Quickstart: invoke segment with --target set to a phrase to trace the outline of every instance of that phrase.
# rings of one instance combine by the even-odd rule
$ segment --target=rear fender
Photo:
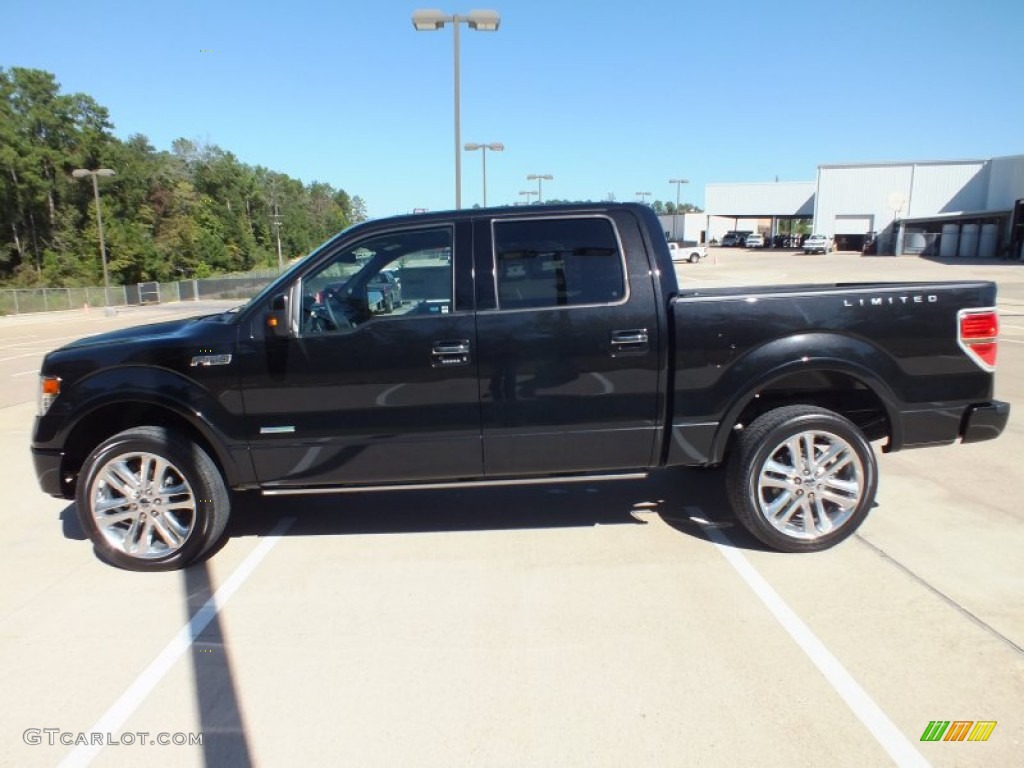
[[[776,340],[752,350],[732,364],[728,372],[718,383],[723,391],[737,393],[725,409],[712,445],[712,462],[717,463],[723,460],[731,434],[741,414],[758,394],[786,378],[798,373],[829,372],[844,374],[862,383],[878,397],[884,406],[891,430],[890,443],[897,446],[902,444],[901,422],[897,398],[887,382],[902,375],[895,361],[876,347],[860,339],[833,333],[797,334]]]

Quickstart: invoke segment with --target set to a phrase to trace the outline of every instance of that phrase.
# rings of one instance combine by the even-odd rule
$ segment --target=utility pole
[[[280,234],[281,217],[278,209],[276,197],[276,180],[271,178],[272,196],[272,204],[273,212],[270,217],[273,226],[275,231],[277,260],[279,272],[283,269],[283,261]]]
[[[97,178],[98,176],[111,177],[116,175],[114,170],[106,168],[94,169],[77,169],[72,172],[72,176],[76,179],[91,177],[95,201],[99,238],[100,251],[104,284],[104,298],[105,314],[110,315],[116,314],[110,304],[109,292],[110,288],[104,233]]]
[[[673,215],[673,230],[672,228],[673,239],[678,240],[677,226],[677,222],[680,205],[680,189],[682,184],[688,184],[688,179],[678,178],[669,179],[669,184],[676,184],[676,206]]]

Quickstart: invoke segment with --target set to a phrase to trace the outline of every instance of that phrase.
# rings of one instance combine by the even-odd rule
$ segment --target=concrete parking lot
[[[803,556],[766,552],[732,523],[719,471],[671,471],[631,483],[237,501],[225,543],[210,560],[180,573],[141,574],[118,571],[96,560],[69,504],[39,492],[28,453],[38,366],[45,351],[84,334],[214,310],[204,303],[104,312],[0,318],[0,470],[7,520],[0,547],[0,765],[195,766],[295,765],[420,766],[734,766],[1019,765],[1024,748],[1024,469],[1024,264],[946,264],[906,257],[817,256],[713,249],[707,262],[676,267],[684,288],[764,283],[992,279],[999,283],[1003,332],[996,395],[1015,404],[1008,430],[995,442],[880,455],[879,503],[857,535],[829,552]],[[920,741],[932,721],[996,722],[987,741]]]

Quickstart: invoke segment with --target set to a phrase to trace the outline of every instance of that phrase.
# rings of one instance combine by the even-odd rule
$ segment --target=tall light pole
[[[651,196],[653,194],[650,192],[643,192],[639,191],[635,193],[638,197],[640,202],[646,203],[646,198]]]
[[[446,23],[451,23],[454,31],[454,98],[455,152],[455,208],[461,210],[461,146],[460,123],[460,75],[459,52],[459,24],[466,23],[472,30],[483,31],[497,31],[500,21],[499,13],[492,10],[472,10],[465,16],[443,14],[440,10],[414,10],[411,21],[417,31],[434,31],[442,29]]]
[[[499,142],[489,143],[490,144],[467,143],[464,147],[466,151],[471,151],[482,150],[483,186],[483,207],[487,207],[486,156],[488,150],[493,151],[504,151],[504,144]]]
[[[104,233],[97,180],[97,176],[111,177],[116,175],[114,170],[107,168],[92,169],[75,169],[72,173],[73,178],[80,179],[91,176],[93,186],[98,226],[101,259],[104,283],[104,304],[108,314],[110,314],[109,287],[109,278]]]
[[[689,183],[687,179],[670,179],[669,184],[676,184],[676,207],[673,213],[673,227],[672,229],[673,239],[678,239],[677,228],[677,217],[680,204],[680,189],[682,184],[687,184]]]
[[[538,193],[531,190],[525,190],[519,192],[519,196],[526,196],[526,205],[530,205],[530,196],[538,194]]]
[[[538,185],[537,197],[538,203],[543,202],[542,191],[542,180],[553,180],[553,176],[549,174],[529,174],[526,180],[536,180]]]

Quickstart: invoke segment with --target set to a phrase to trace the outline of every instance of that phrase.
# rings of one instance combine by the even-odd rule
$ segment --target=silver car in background
[[[832,238],[826,235],[820,234],[813,234],[805,240],[802,246],[804,254],[817,253],[827,254],[834,249],[834,244]]]

